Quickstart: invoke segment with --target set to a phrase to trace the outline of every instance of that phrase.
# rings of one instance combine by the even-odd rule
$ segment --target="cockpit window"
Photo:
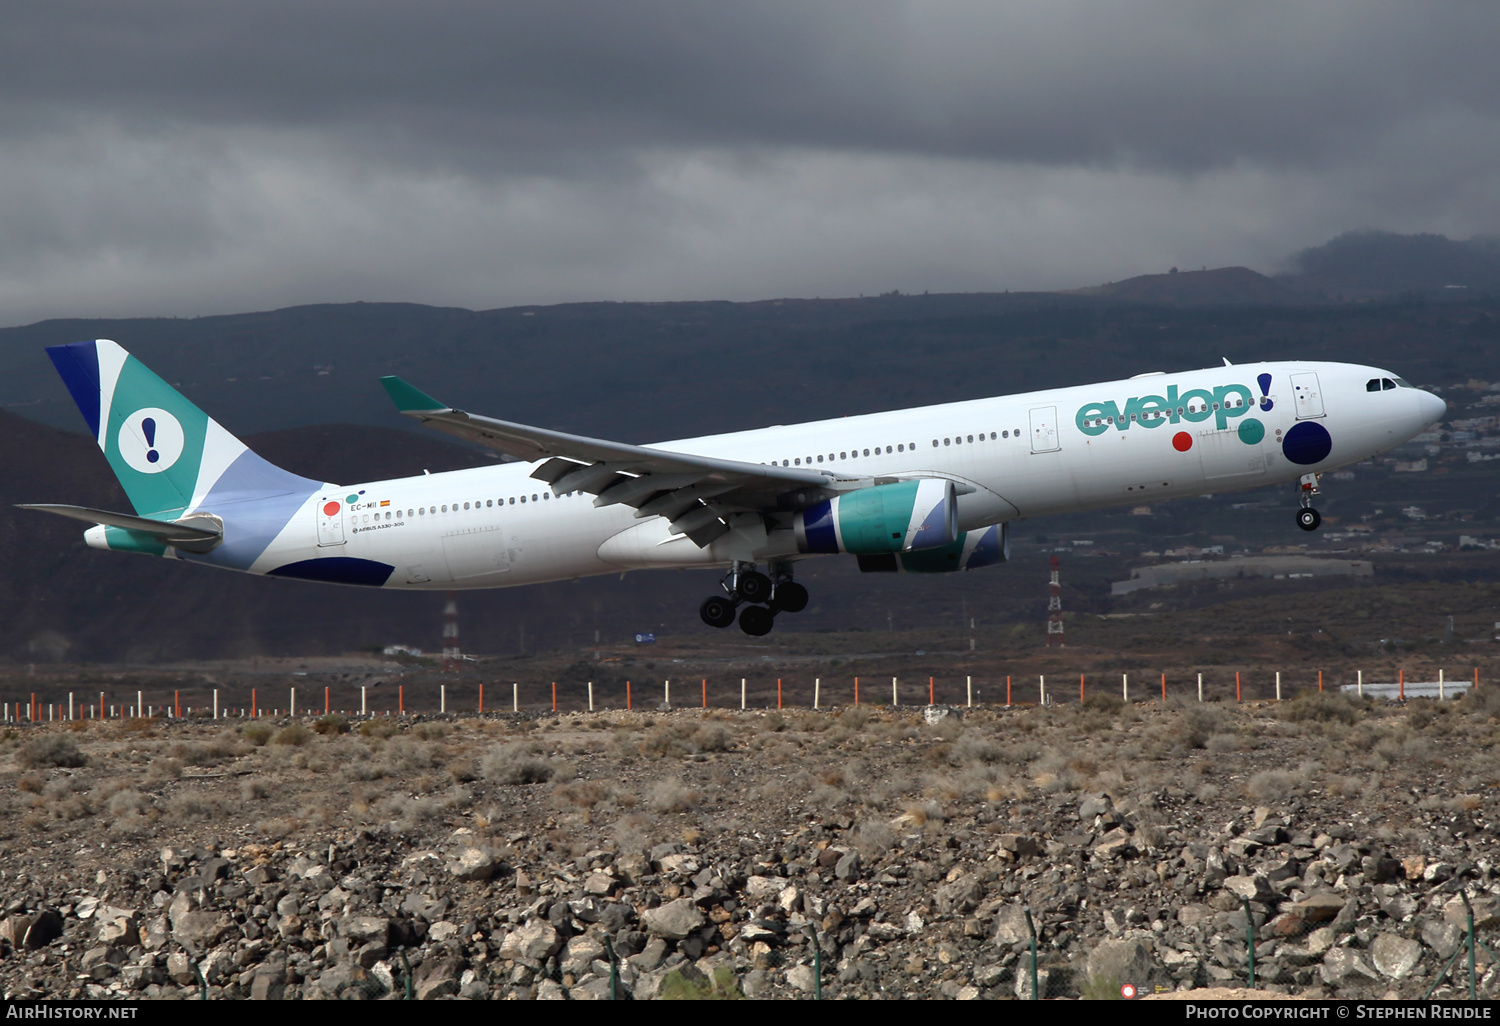
[[[1396,388],[1395,382],[1389,378],[1382,378],[1382,385],[1385,390],[1392,390]]]
[[[1381,384],[1380,379],[1371,379],[1368,381],[1366,386],[1367,392],[1377,392],[1381,391]]]
[[[1400,378],[1395,378],[1395,382],[1398,387],[1407,388],[1414,388],[1416,387],[1405,380]]]

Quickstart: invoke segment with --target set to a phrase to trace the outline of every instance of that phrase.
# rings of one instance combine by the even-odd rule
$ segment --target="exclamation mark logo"
[[[136,411],[128,417],[118,433],[117,442],[119,454],[134,471],[147,474],[161,473],[171,468],[182,455],[186,442],[182,425],[172,413],[162,409],[154,407]]]
[[[1262,373],[1256,378],[1261,390],[1260,409],[1264,412],[1268,412],[1273,408],[1274,403],[1269,394],[1272,379],[1272,375],[1268,373]]]
[[[149,463],[156,464],[160,459],[160,452],[155,448],[156,428],[156,421],[150,417],[146,417],[141,424],[142,431],[148,447],[146,458]]]

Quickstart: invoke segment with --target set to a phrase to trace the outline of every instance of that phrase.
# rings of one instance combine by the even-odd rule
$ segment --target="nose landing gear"
[[[709,597],[700,604],[700,617],[709,627],[724,628],[735,622],[737,606],[745,605],[738,615],[739,627],[750,636],[763,636],[771,631],[777,613],[794,613],[802,611],[809,601],[806,588],[794,582],[789,567],[776,565],[769,567],[773,576],[761,573],[748,563],[737,563],[720,583],[726,595]]]
[[[1305,474],[1299,480],[1299,501],[1300,507],[1296,514],[1297,524],[1303,531],[1314,531],[1321,525],[1321,515],[1312,505],[1312,496],[1319,493],[1317,474]]]

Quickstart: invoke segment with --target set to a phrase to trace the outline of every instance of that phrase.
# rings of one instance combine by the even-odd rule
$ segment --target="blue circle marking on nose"
[[[1332,442],[1330,433],[1318,422],[1306,421],[1294,425],[1285,435],[1282,443],[1285,456],[1292,462],[1301,465],[1311,465],[1323,461],[1331,453]]]

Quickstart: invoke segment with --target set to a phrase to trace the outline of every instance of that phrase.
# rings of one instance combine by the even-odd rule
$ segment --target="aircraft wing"
[[[671,530],[703,546],[731,530],[723,518],[735,512],[793,511],[834,493],[872,484],[870,479],[843,478],[823,472],[712,458],[586,437],[479,416],[444,405],[399,378],[391,375],[380,380],[400,412],[437,429],[526,462],[544,461],[531,476],[548,483],[555,495],[576,490],[594,495],[596,507],[619,503],[634,507],[638,518],[661,515],[671,521]]]

